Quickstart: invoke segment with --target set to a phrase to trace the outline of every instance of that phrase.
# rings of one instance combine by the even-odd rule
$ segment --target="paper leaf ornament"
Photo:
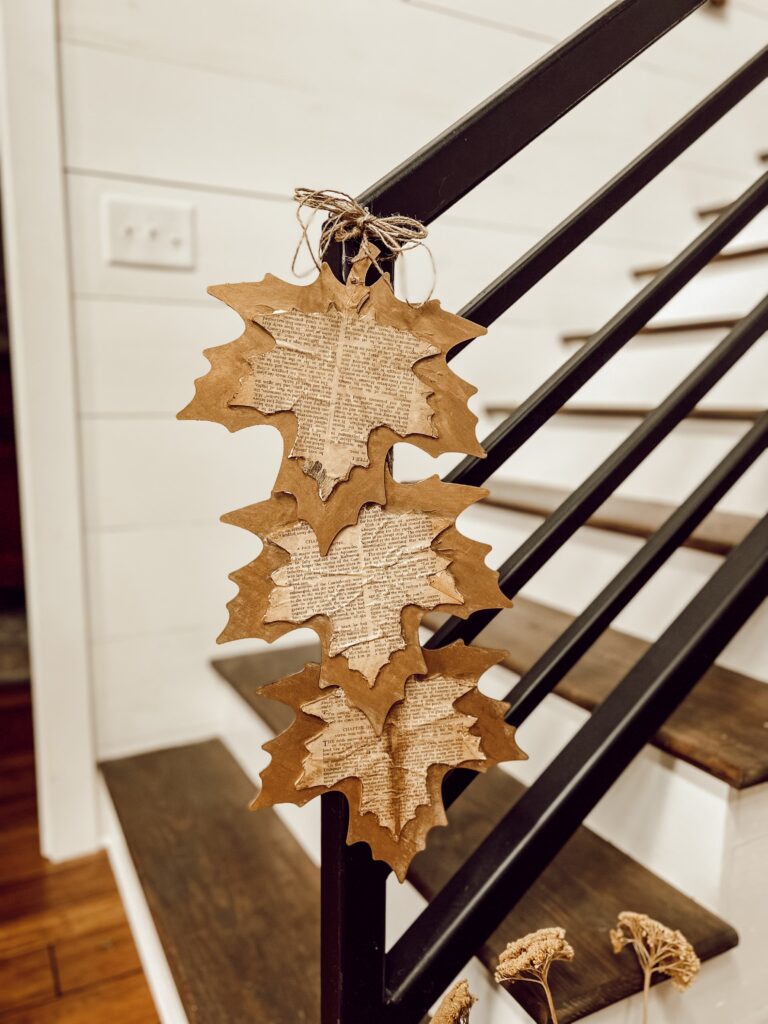
[[[378,736],[363,713],[349,704],[342,690],[335,686],[325,689],[319,666],[309,665],[300,673],[262,688],[260,695],[286,703],[297,712],[293,725],[265,746],[273,759],[262,775],[262,789],[252,806],[256,808],[283,802],[301,804],[331,789],[345,793],[351,809],[347,842],[366,841],[376,858],[389,862],[402,882],[413,855],[424,847],[429,829],[447,823],[441,797],[441,784],[447,771],[458,766],[484,771],[500,761],[525,758],[514,740],[514,730],[502,720],[508,706],[482,695],[475,686],[482,672],[502,659],[504,652],[465,647],[459,642],[445,649],[424,651],[427,673],[407,679],[403,699],[392,708]]]
[[[406,647],[399,622],[402,609],[410,604],[426,610],[445,604],[462,604],[462,598],[448,569],[449,560],[432,549],[432,541],[450,525],[450,520],[416,510],[393,512],[378,505],[367,505],[361,510],[357,524],[347,527],[335,540],[326,556],[321,555],[312,527],[300,520],[271,534],[268,540],[290,553],[290,562],[271,573],[275,588],[271,591],[265,621],[301,623],[315,615],[326,615],[330,621],[329,656],[343,654],[350,667],[365,677],[372,686],[381,668],[388,662],[394,651]]]
[[[368,437],[377,426],[388,426],[402,438],[415,433],[434,436],[433,412],[427,400],[433,391],[412,372],[416,362],[440,351],[408,331],[378,323],[372,311],[365,316],[331,307],[326,313],[305,313],[294,309],[253,315],[253,320],[267,330],[276,343],[272,350],[248,356],[249,370],[229,404],[254,408],[265,415],[288,410],[295,414],[298,429],[288,458],[298,459],[305,473],[316,480],[320,497],[326,500],[339,482],[347,480],[353,466],[368,466]]]
[[[320,662],[261,691],[295,710],[294,724],[265,747],[272,755],[255,808],[285,802],[300,804],[331,790],[344,793],[350,807],[348,842],[366,841],[376,857],[391,864],[401,881],[432,826],[446,823],[440,788],[446,772],[461,766],[484,771],[501,760],[524,758],[503,718],[506,706],[479,693],[477,679],[504,654],[458,644],[438,650],[422,650],[418,634],[424,614],[434,611],[466,617],[479,610],[510,607],[485,559],[491,548],[461,535],[455,526],[458,515],[489,492],[432,479],[402,484],[392,480],[391,448],[403,440],[434,456],[450,451],[483,457],[468,400],[476,390],[451,371],[446,358],[453,347],[485,333],[484,328],[443,310],[435,300],[414,307],[397,299],[378,261],[380,244],[391,260],[424,240],[427,229],[409,216],[376,216],[344,192],[296,189],[304,241],[309,244],[302,210],[325,210],[320,254],[333,242],[359,246],[344,283],[323,263],[314,282],[301,287],[268,275],[258,282],[214,286],[208,291],[239,314],[245,329],[238,339],[206,351],[211,370],[196,381],[195,396],[178,418],[217,422],[234,431],[253,425],[272,424],[283,437],[283,456],[271,498],[221,517],[261,538],[261,554],[230,576],[239,591],[228,604],[229,620],[218,642],[253,637],[271,642],[296,629],[311,628],[320,638]],[[377,280],[366,284],[373,266]]]
[[[256,636],[271,641],[302,625],[313,628],[321,638],[323,678],[343,688],[350,703],[364,712],[378,732],[393,704],[402,697],[407,676],[426,671],[418,634],[420,621],[427,610],[449,611],[463,617],[481,608],[506,607],[510,604],[498,588],[498,574],[483,563],[490,548],[462,536],[453,525],[460,512],[486,494],[481,489],[445,484],[436,477],[414,484],[399,484],[387,478],[385,506],[365,505],[356,524],[343,528],[324,555],[310,526],[298,518],[295,498],[277,493],[270,500],[226,515],[224,521],[246,528],[261,537],[265,546],[258,559],[231,575],[240,593],[229,603],[230,619],[219,641]]]
[[[415,308],[395,298],[386,278],[368,286],[363,283],[370,260],[356,262],[347,284],[340,283],[325,263],[317,279],[308,286],[295,286],[268,274],[261,282],[215,286],[208,290],[240,314],[246,329],[239,339],[204,352],[212,365],[209,373],[197,381],[195,399],[179,414],[179,418],[213,420],[234,431],[255,424],[272,423],[283,435],[285,455],[274,490],[295,495],[299,517],[311,524],[323,553],[339,530],[356,520],[360,506],[369,501],[384,503],[386,457],[393,444],[405,439],[433,455],[451,451],[483,456],[475,435],[476,418],[468,409],[467,400],[476,390],[448,369],[444,355],[456,344],[484,333],[484,329],[441,309],[435,300]]]

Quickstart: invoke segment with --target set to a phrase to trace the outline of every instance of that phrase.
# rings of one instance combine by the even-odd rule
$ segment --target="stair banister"
[[[513,597],[634,470],[738,360],[768,329],[768,295],[751,312],[741,319],[725,338],[625,440],[520,546],[499,568],[500,587],[508,597]],[[433,636],[426,646],[441,647],[460,639],[469,644],[493,619],[499,610],[477,612],[465,619],[450,618]]]
[[[446,481],[478,486],[483,484],[502,464],[550,418],[656,314],[687,283],[768,204],[768,171],[759,178],[704,231],[697,236],[668,266],[631,299],[577,352],[565,362],[483,441],[486,457],[466,457],[445,477]]]
[[[358,198],[376,214],[405,213],[429,224],[698,6],[704,0],[619,0]],[[468,906],[452,906],[452,882],[385,959],[386,866],[372,861],[366,845],[345,846],[348,809],[341,795],[322,796],[322,1024],[416,1024],[449,979],[450,964],[460,966],[474,953],[476,936],[483,932],[483,913],[473,895]],[[482,482],[616,352],[766,204],[766,182],[762,179],[734,203],[526,402],[490,437],[491,453],[480,469],[472,459],[458,467],[470,483]],[[763,51],[737,71],[464,308],[463,313],[489,324],[556,265],[767,75],[768,51]],[[552,814],[577,815],[579,793],[561,793],[539,819],[525,811],[549,794],[550,773],[535,783],[536,800],[519,801],[510,817],[528,845],[540,843],[542,821],[549,821]],[[698,398],[700,386],[709,385],[753,340],[756,322],[747,317],[726,338],[714,363],[703,366],[688,390]],[[624,468],[660,440],[689,400],[675,392],[673,405],[650,415],[637,450],[620,456]],[[552,542],[565,540],[580,514],[608,485],[608,477],[578,498],[578,507],[550,523]],[[721,616],[707,625],[710,632],[691,654],[691,665],[724,629],[726,601]],[[646,741],[639,706],[624,714],[637,749]],[[343,276],[350,253],[334,243],[326,257],[339,276]],[[676,683],[667,679],[659,688],[658,707],[664,707]],[[443,935],[430,931],[440,912],[451,918]],[[506,576],[509,587],[525,574],[512,563]],[[494,914],[510,902],[498,892]],[[507,868],[502,862],[490,868],[494,877]],[[622,473],[614,468],[608,476],[614,486]],[[465,867],[470,874],[478,868],[474,856]],[[555,764],[568,760],[571,743]],[[451,779],[472,778],[459,769]],[[607,789],[618,772],[603,781]],[[751,534],[738,550],[753,542]],[[527,566],[535,572],[533,556]]]
[[[387,1000],[397,1024],[417,1024],[433,1001],[467,961],[467,949],[477,949],[552,859],[629,763],[691,690],[702,674],[768,594],[768,515],[732,551],[714,575],[594,713],[398,941],[387,956]]]

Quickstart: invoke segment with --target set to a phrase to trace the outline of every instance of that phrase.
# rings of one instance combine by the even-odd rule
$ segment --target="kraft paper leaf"
[[[421,619],[428,610],[447,611],[465,617],[478,609],[508,607],[510,603],[498,588],[498,574],[483,563],[490,548],[461,535],[453,524],[461,511],[487,494],[481,489],[443,483],[436,477],[414,484],[400,484],[386,478],[386,506],[366,504],[356,524],[344,528],[324,556],[309,525],[297,518],[297,505],[292,495],[276,494],[266,501],[229,514],[223,520],[256,533],[265,543],[260,557],[229,576],[239,586],[239,593],[229,604],[230,619],[218,642],[249,637],[271,641],[302,625],[314,629],[321,638],[323,677],[342,687],[351,704],[364,712],[378,732],[393,704],[402,697],[406,677],[426,671],[418,634]]]
[[[333,789],[344,793],[351,807],[347,843],[368,842],[374,857],[388,862],[402,882],[413,856],[424,847],[430,828],[447,823],[441,796],[442,779],[452,767],[465,767],[484,771],[501,761],[525,758],[514,740],[514,730],[502,720],[508,706],[481,694],[475,684],[484,671],[504,658],[504,653],[456,644],[425,653],[427,673],[407,679],[403,699],[392,708],[378,736],[363,713],[349,704],[340,687],[325,687],[319,665],[308,665],[300,673],[262,688],[259,694],[289,705],[297,714],[291,727],[263,747],[273,756],[269,766],[261,773],[262,789],[252,806],[258,808],[284,802],[299,804]]]
[[[324,553],[339,530],[356,520],[360,507],[367,501],[384,502],[386,456],[394,444],[405,439],[433,455],[454,451],[483,456],[475,435],[476,417],[468,410],[467,399],[476,391],[447,367],[445,355],[456,344],[484,333],[485,329],[441,309],[435,300],[415,308],[395,298],[385,278],[367,287],[363,282],[368,260],[357,262],[345,286],[324,263],[317,279],[308,286],[292,285],[268,274],[261,282],[213,286],[208,291],[240,314],[246,329],[239,339],[204,352],[211,364],[210,372],[196,381],[196,395],[178,418],[212,420],[234,431],[250,425],[270,423],[283,434],[285,457],[274,489],[295,495],[299,517],[311,524]]]

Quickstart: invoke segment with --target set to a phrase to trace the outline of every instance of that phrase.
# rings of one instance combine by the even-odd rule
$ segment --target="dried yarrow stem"
[[[467,981],[461,981],[445,996],[432,1020],[432,1024],[469,1024],[471,1006],[477,1000],[471,995]]]
[[[508,944],[505,950],[501,953],[495,974],[496,981],[503,984],[510,984],[520,981],[534,982],[541,985],[544,990],[553,1024],[557,1024],[557,1016],[548,979],[549,970],[555,960],[571,961],[574,957],[573,947],[565,940],[565,929],[558,927],[551,927],[538,930]]]
[[[678,990],[683,991],[693,982],[700,968],[700,961],[691,944],[680,931],[675,931],[644,914],[625,911],[619,914],[616,928],[609,932],[614,953],[619,953],[628,944],[633,947],[644,975],[643,998],[643,1023],[648,1024],[648,995],[652,974],[659,973],[667,975]]]

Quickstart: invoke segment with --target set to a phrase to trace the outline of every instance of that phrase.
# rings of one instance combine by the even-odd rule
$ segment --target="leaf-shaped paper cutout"
[[[382,735],[377,736],[365,717],[347,703],[340,688],[322,689],[319,666],[309,665],[300,673],[262,688],[260,694],[291,706],[297,714],[292,726],[264,746],[273,758],[261,775],[262,789],[252,806],[257,808],[283,802],[300,804],[331,789],[343,792],[351,805],[347,842],[366,841],[375,858],[387,861],[402,882],[413,855],[424,848],[429,829],[447,823],[441,797],[442,777],[454,766],[484,771],[501,761],[524,759],[514,740],[514,730],[502,720],[508,706],[482,695],[475,686],[482,672],[505,657],[503,652],[454,644],[446,648],[425,651],[427,673],[407,680],[404,699],[389,712]]]
[[[313,530],[302,519],[270,534],[269,541],[289,552],[290,561],[270,574],[276,587],[271,591],[265,621],[301,623],[320,613],[330,618],[329,657],[343,654],[351,668],[361,674],[373,685],[381,668],[389,661],[393,653],[406,647],[400,621],[402,609],[412,604],[426,611],[439,605],[463,603],[448,568],[449,560],[432,549],[435,537],[452,524],[449,520],[416,510],[393,512],[378,505],[365,505],[356,524],[346,527],[335,539],[326,556],[321,555]]]
[[[291,557],[284,547],[298,534],[307,539],[307,529],[297,518],[296,501],[285,493],[222,517],[226,521],[252,531],[264,540],[264,549],[258,558],[229,577],[239,586],[239,593],[229,604],[230,620],[218,641],[255,637],[271,641],[302,625],[315,629],[321,639],[323,675],[342,687],[351,703],[362,710],[379,732],[389,709],[403,694],[404,681],[409,675],[425,672],[424,656],[419,644],[418,629],[426,608],[438,597],[434,609],[465,617],[475,610],[511,605],[498,588],[498,574],[483,563],[491,548],[462,536],[452,524],[462,511],[487,493],[481,489],[443,483],[436,477],[414,484],[399,484],[387,477],[385,510],[366,512],[363,530],[347,526],[331,545],[327,561],[334,575],[340,564],[349,572],[351,558],[356,580],[360,580],[359,546],[370,523],[402,523],[392,517],[407,515],[417,526],[421,545],[430,529],[433,537],[430,548],[412,552],[421,569],[431,570],[431,579],[419,579],[418,604],[406,604],[410,591],[382,585],[397,582],[397,569],[379,575],[374,581],[375,603],[371,603],[370,627],[381,633],[383,625],[398,618],[400,645],[379,670],[371,687],[370,676],[356,670],[345,655],[352,648],[337,645],[344,630],[334,629],[334,609],[338,600],[337,579],[326,587],[327,610],[318,614],[318,605],[301,607],[309,617],[300,622],[272,620],[280,598],[272,598],[276,585],[273,575],[280,578]],[[323,565],[316,548],[313,553],[313,566]],[[404,559],[409,557],[406,542],[402,547]],[[335,556],[337,547],[343,553],[337,563]],[[368,653],[376,654],[374,642]],[[365,638],[365,629],[356,638]]]
[[[233,431],[247,426],[268,423],[280,429],[286,454],[274,489],[295,495],[300,516],[312,525],[323,552],[341,528],[356,521],[360,507],[368,501],[384,502],[386,456],[394,444],[404,439],[435,456],[451,450],[480,456],[484,454],[475,437],[476,420],[466,402],[476,389],[459,378],[448,367],[444,357],[451,348],[465,340],[485,333],[485,329],[443,310],[435,300],[414,308],[396,298],[384,278],[367,287],[352,275],[347,285],[340,283],[325,263],[317,279],[308,286],[292,285],[268,274],[261,282],[215,286],[208,291],[232,307],[244,320],[245,330],[239,339],[204,352],[211,364],[210,372],[196,381],[196,395],[178,418],[217,421]],[[403,436],[389,426],[377,426],[370,432],[367,444],[368,465],[354,465],[346,479],[336,485],[325,500],[320,497],[317,481],[305,472],[299,459],[290,455],[297,443],[297,418],[293,411],[260,412],[254,408],[230,405],[243,380],[249,377],[252,357],[275,350],[275,339],[256,321],[268,311],[288,310],[326,315],[333,309],[351,316],[373,317],[379,326],[406,332],[439,353],[419,359],[408,373],[422,384],[432,413],[427,432]]]
[[[291,410],[297,418],[297,433],[288,457],[300,460],[304,472],[316,480],[320,497],[325,501],[339,482],[347,480],[353,466],[369,466],[368,438],[375,427],[386,425],[402,438],[416,433],[434,436],[433,411],[426,400],[432,391],[412,372],[415,363],[440,351],[410,332],[378,323],[372,312],[362,316],[353,308],[342,313],[332,306],[326,313],[307,313],[294,309],[257,313],[252,318],[274,338],[275,348],[247,356],[248,369],[229,405],[251,407],[266,415]]]
[[[469,732],[478,719],[461,713],[454,708],[454,702],[475,687],[472,679],[440,674],[410,678],[406,683],[404,697],[389,712],[381,734],[377,736],[363,713],[349,704],[340,687],[331,687],[320,697],[304,705],[302,711],[323,720],[325,728],[307,743],[307,754],[296,788],[329,787],[354,776],[361,781],[360,812],[373,813],[381,826],[398,836],[420,806],[429,802],[427,770],[434,762],[454,767],[464,763],[483,759],[480,737]]]

